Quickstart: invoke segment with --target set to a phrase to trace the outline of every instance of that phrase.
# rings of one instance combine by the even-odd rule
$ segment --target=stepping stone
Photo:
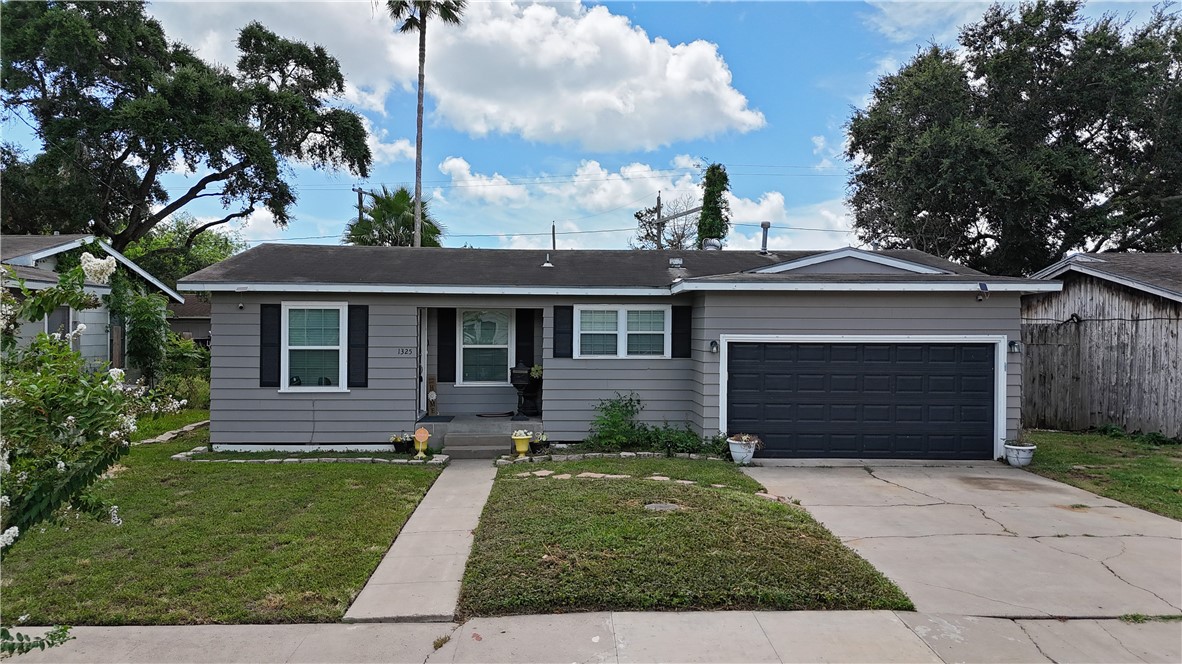
[[[712,484],[710,485],[714,488],[726,488],[727,486],[728,485],[722,484]]]
[[[675,483],[686,485],[692,485],[697,483],[694,481],[686,480],[682,480],[678,479],[680,480],[674,480]]]
[[[607,479],[618,479],[631,478],[631,475],[621,474],[608,474],[604,476]]]
[[[643,507],[647,510],[660,512],[675,511],[683,509],[681,506],[673,503],[653,503],[651,504],[647,504]]]
[[[532,472],[532,474],[538,477],[544,477],[549,476],[554,474],[554,471],[550,470],[540,470]]]
[[[579,478],[591,478],[596,479],[605,477],[605,474],[599,473],[587,472],[583,472],[576,476]]]
[[[555,475],[551,478],[553,479],[560,480],[570,479],[572,477],[571,474],[567,473],[562,473],[564,474]]]
[[[670,479],[669,477],[663,476],[655,475],[647,478],[645,479],[660,481],[669,481]]]
[[[519,473],[515,474],[515,477],[520,477],[518,478],[525,477],[529,477],[533,474],[529,472],[521,472],[523,473]]]
[[[638,455],[637,454],[633,452],[621,452],[620,455],[621,458],[634,458]]]

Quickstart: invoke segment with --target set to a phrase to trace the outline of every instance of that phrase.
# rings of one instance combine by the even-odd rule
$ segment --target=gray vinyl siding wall
[[[504,412],[517,409],[517,390],[510,385],[498,386],[484,386],[458,385],[453,382],[439,382],[436,388],[439,413],[443,415],[466,415]],[[540,342],[542,335],[542,322],[539,316],[534,329],[535,348],[534,357],[528,358],[527,363],[531,365],[543,363],[542,346]],[[436,308],[430,308],[427,315],[428,329],[428,348],[433,347],[438,337],[438,317]],[[437,376],[438,356],[429,352],[427,360],[427,376]],[[482,305],[478,308],[498,308],[487,305]],[[464,306],[459,309],[477,308]],[[457,372],[461,369],[457,361]]]
[[[376,295],[262,294],[214,294],[212,304],[211,411],[210,439],[213,444],[288,445],[316,445],[387,444],[391,433],[413,430],[417,411],[416,376],[416,355],[398,356],[397,347],[418,347],[416,308],[393,297]],[[259,340],[260,304],[288,302],[342,302],[369,305],[369,376],[367,388],[350,388],[350,392],[320,392],[280,393],[277,388],[259,388]]]
[[[973,293],[706,293],[694,300],[693,357],[699,367],[697,376],[699,425],[705,433],[717,433],[719,426],[719,354],[709,353],[709,342],[724,334],[839,335],[1003,335],[1010,340],[1020,340],[1020,296],[1015,293],[995,293],[979,303]],[[1022,356],[1017,353],[1008,353],[1006,367],[1006,438],[1016,438],[1020,425]]]

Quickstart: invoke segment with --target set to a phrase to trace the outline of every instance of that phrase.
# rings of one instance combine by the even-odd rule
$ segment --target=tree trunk
[[[416,134],[415,192],[413,246],[420,248],[422,240],[422,161],[425,68],[427,18],[425,11],[420,10],[419,41],[419,60]]]

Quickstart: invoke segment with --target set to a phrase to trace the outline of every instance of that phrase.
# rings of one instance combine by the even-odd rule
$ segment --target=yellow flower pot
[[[523,458],[529,452],[530,448],[531,436],[513,436],[512,439],[514,443],[515,450],[518,454],[518,458]]]

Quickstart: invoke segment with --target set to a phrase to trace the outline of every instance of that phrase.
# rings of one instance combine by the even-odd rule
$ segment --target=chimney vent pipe
[[[760,224],[762,231],[762,240],[760,253],[764,255],[768,254],[768,236],[771,225],[770,221],[764,221]]]

